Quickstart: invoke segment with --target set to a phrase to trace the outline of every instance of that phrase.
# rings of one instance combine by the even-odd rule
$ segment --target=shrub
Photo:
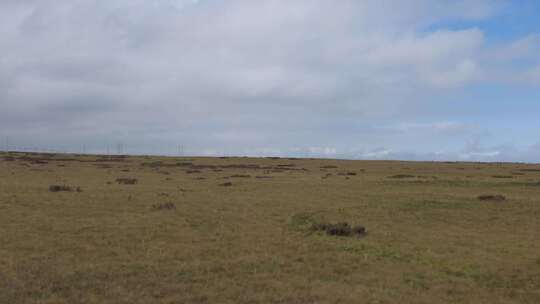
[[[366,234],[366,228],[363,226],[359,225],[352,227],[352,233],[356,235],[361,236]]]
[[[288,167],[296,167],[296,164],[278,164],[277,167],[287,168]]]
[[[176,205],[174,203],[168,202],[166,203],[157,203],[153,205],[152,204],[152,209],[157,210],[174,210],[176,209]]]
[[[506,199],[506,197],[502,195],[482,195],[478,196],[478,199],[482,201],[505,201]]]
[[[32,160],[31,163],[34,164],[48,164],[48,161],[43,160],[39,159],[34,159],[36,160]]]
[[[229,177],[233,178],[251,178],[251,175],[239,174],[236,174]]]
[[[413,175],[403,174],[400,174],[396,175],[390,176],[387,178],[392,178],[396,179],[403,178],[415,178],[415,176]]]
[[[340,223],[327,225],[326,224],[325,230],[328,235],[343,236],[349,236],[352,234],[352,230],[349,224],[345,222]]]
[[[61,191],[67,192],[72,191],[72,188],[68,186],[64,185],[50,185],[49,187],[49,191],[52,192],[63,192]]]
[[[338,174],[338,175],[343,176],[355,176],[358,174],[354,172],[341,172],[339,173]]]
[[[116,181],[118,184],[131,185],[139,183],[137,182],[139,181],[135,178],[117,178]]]
[[[314,223],[311,228],[312,230],[317,231],[324,231],[326,234],[334,236],[356,236],[360,237],[366,235],[366,230],[364,226],[356,226],[352,227],[346,222],[334,223],[336,224],[328,223]]]
[[[157,168],[162,166],[163,164],[163,162],[161,161],[153,161],[155,162],[141,163],[141,166],[145,166],[153,168]]]

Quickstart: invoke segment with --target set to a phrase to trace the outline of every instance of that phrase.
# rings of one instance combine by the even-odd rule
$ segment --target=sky
[[[159,154],[317,157],[363,159],[540,162],[540,34],[540,1],[469,0],[185,0],[0,0],[0,149],[101,153]]]

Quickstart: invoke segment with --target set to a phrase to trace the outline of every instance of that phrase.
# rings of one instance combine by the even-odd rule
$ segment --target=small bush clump
[[[39,159],[34,159],[36,160],[32,160],[31,163],[34,164],[48,164],[48,161],[43,160]]]
[[[97,164],[95,165],[97,168],[104,169],[109,169],[113,168],[113,166],[106,164]]]
[[[278,164],[277,167],[285,168],[292,167],[296,167],[296,164]]]
[[[403,178],[415,178],[415,176],[413,175],[403,174],[399,174],[397,175],[389,176],[388,178],[398,179]]]
[[[236,174],[229,177],[233,178],[251,178],[251,175],[241,174]]]
[[[506,199],[506,197],[502,195],[481,195],[477,198],[481,201],[505,201]]]
[[[163,164],[163,162],[161,161],[155,161],[153,162],[141,163],[141,166],[145,166],[153,168],[157,168],[162,166]]]
[[[351,225],[346,222],[334,223],[336,224],[328,223],[314,223],[311,228],[314,231],[322,231],[326,232],[326,234],[334,236],[354,236],[361,237],[365,235],[366,231],[365,227],[360,225],[352,227]]]
[[[220,184],[220,186],[229,187],[233,185],[231,182],[228,182]]]
[[[174,203],[168,202],[166,203],[157,203],[153,205],[152,204],[152,209],[157,210],[174,210],[176,209],[176,205]]]
[[[138,180],[135,178],[117,178],[116,181],[119,184],[129,185],[133,185],[138,183]]]
[[[334,169],[338,168],[337,166],[329,165],[326,165],[324,166],[319,167],[322,169]]]
[[[52,192],[68,192],[72,191],[72,188],[70,186],[62,185],[50,185],[49,187],[49,191]],[[76,188],[79,189],[81,188]],[[80,192],[79,190],[78,192]]]
[[[341,172],[339,173],[338,174],[338,175],[343,176],[355,176],[358,174],[354,172]]]

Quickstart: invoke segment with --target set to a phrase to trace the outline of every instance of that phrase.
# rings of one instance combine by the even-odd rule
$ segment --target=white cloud
[[[448,121],[441,121],[443,122],[425,123],[418,123],[414,122],[412,123],[402,123],[396,126],[395,128],[400,131],[408,132],[413,131],[434,131],[432,130],[439,131],[449,131],[462,130],[471,126],[463,123]]]
[[[434,123],[406,125],[407,118],[400,118],[403,107],[413,113],[428,101],[489,78],[485,74],[492,60],[514,60],[523,56],[534,57],[535,43],[533,36],[502,48],[486,61],[486,36],[477,26],[455,30],[438,27],[446,21],[490,19],[501,11],[501,2],[484,0],[453,1],[439,0],[389,1],[268,0],[254,1],[241,0],[159,1],[151,0],[73,1],[0,1],[0,129],[21,141],[59,143],[85,141],[97,145],[106,140],[136,143],[146,140],[162,144],[181,141],[208,154],[215,154],[219,146],[245,147],[254,151],[290,151],[294,147],[326,155],[340,154],[345,145],[358,145],[356,136],[371,139],[370,145],[377,146],[376,140],[390,141],[396,138],[385,133],[357,135],[358,127],[346,130],[338,125],[361,121],[369,122],[399,118],[402,129],[431,130],[431,137],[446,132],[467,132],[457,123]],[[512,74],[535,79],[537,71],[519,71]],[[328,146],[321,144],[320,133],[331,139]],[[333,130],[326,125],[339,126]]]
[[[540,51],[540,34],[532,34],[525,37],[520,38],[507,44],[502,45],[487,54],[493,60],[499,60],[504,62],[508,62],[510,60],[529,58],[537,58],[538,54]]]
[[[484,159],[484,160],[493,158],[501,155],[501,151],[485,151],[481,152],[472,152],[464,153],[459,155],[460,159],[465,160],[475,160]]]
[[[522,76],[522,79],[525,83],[538,86],[539,84],[540,86],[540,65],[533,67],[525,72]]]

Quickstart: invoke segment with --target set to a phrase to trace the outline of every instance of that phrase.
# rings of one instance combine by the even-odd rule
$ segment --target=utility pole
[[[184,153],[184,146],[183,144],[179,144],[178,147],[178,152],[179,156],[185,156]]]
[[[122,155],[123,153],[123,143],[118,143],[117,146],[117,154]]]

